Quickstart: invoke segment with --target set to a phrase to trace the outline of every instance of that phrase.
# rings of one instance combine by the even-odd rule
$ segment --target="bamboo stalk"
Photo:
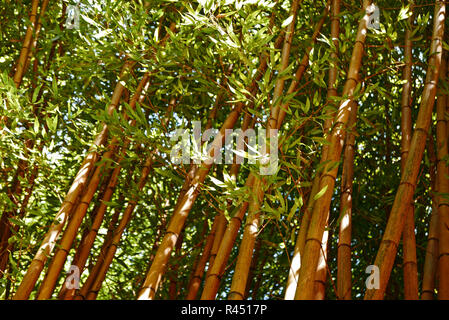
[[[352,195],[353,187],[354,165],[355,143],[355,136],[351,128],[346,137],[343,159],[342,178],[341,184],[340,207],[340,222],[337,259],[337,295],[338,299],[351,300],[352,277],[351,272],[351,262],[352,206]],[[356,123],[357,111],[357,104],[353,102],[349,122],[352,127]]]
[[[83,287],[75,298],[76,299],[84,298],[89,300],[96,299],[96,297],[106,276],[108,270],[113,259],[123,232],[130,220],[135,207],[137,204],[137,200],[131,199],[123,214],[121,221],[115,230],[114,230],[109,239],[105,239],[104,245],[97,261]],[[144,165],[141,176],[138,183],[138,189],[142,190],[146,183],[147,179],[152,167],[153,159],[158,152],[155,148],[148,157]],[[160,120],[165,128],[176,105],[177,100],[174,98],[170,100],[166,118]],[[142,82],[142,87],[146,89],[149,81]],[[138,94],[139,100],[145,96],[145,94],[139,95]]]
[[[170,301],[171,300],[176,300],[178,296],[179,293],[178,288],[178,279],[177,277],[178,273],[179,265],[178,263],[173,263],[172,268],[172,275],[170,281],[169,288],[168,292]],[[182,242],[184,237],[184,230],[186,229],[183,229],[180,234],[179,239],[176,244],[175,248],[175,252],[179,257],[180,255],[180,251],[182,246]]]
[[[400,240],[404,225],[406,208],[410,203],[415,189],[419,168],[421,162],[430,123],[435,98],[442,52],[442,39],[444,32],[445,10],[445,4],[441,1],[436,1],[435,6],[433,32],[430,54],[425,84],[418,116],[413,134],[409,153],[395,198],[382,241],[374,264],[379,268],[380,284],[380,288],[367,289],[365,296],[365,300],[378,299],[382,299],[384,295],[397,251],[398,244]]]
[[[252,300],[257,300],[257,294],[262,283],[263,277],[263,269],[269,256],[267,250],[260,249],[264,251],[262,252],[264,253],[259,255],[262,257],[257,269],[256,274],[257,277],[253,287],[252,288]]]
[[[291,5],[290,12],[291,21],[286,29],[283,47],[282,49],[281,60],[279,68],[279,73],[281,73],[287,68],[289,64],[290,54],[296,22],[299,7],[303,0],[293,0]],[[279,107],[280,99],[283,94],[285,81],[285,77],[280,77],[276,82],[273,94],[272,101],[272,108],[270,112],[271,113],[270,117],[267,122],[268,126],[267,129],[271,128],[276,130],[279,113],[280,108]]]
[[[412,52],[411,29],[407,29],[405,33],[405,40],[404,55],[405,65],[403,73],[403,80],[404,80],[401,105],[402,109],[402,115],[401,126],[402,130],[401,145],[401,172],[403,172],[407,157],[409,152],[412,132],[412,103],[411,96],[412,80],[411,76],[412,72]],[[404,280],[404,298],[407,300],[419,300],[418,287],[418,277],[416,257],[416,244],[415,235],[414,212],[414,205],[412,201],[407,209],[403,235],[403,258]],[[408,18],[408,23],[412,29],[414,17],[413,14]],[[409,9],[413,11],[413,6]]]
[[[249,293],[253,283],[255,279],[255,274],[258,262],[259,262],[261,248],[262,240],[259,238],[257,238],[255,243],[253,259],[252,258],[251,264],[249,269],[248,278],[246,285],[244,298],[245,300],[249,297]]]
[[[296,91],[297,87],[303,76],[305,71],[309,64],[309,55],[313,47],[312,45],[307,47],[306,51],[303,57],[300,62],[295,74],[294,78],[291,83],[287,91],[286,96]],[[326,20],[329,10],[329,6],[330,0],[328,0],[324,10],[321,18],[315,26],[311,39],[312,44],[316,43],[317,39]],[[277,129],[280,129],[284,119],[289,106],[290,102],[285,102],[281,107],[278,113],[277,118],[277,123],[276,125]]]
[[[47,259],[54,247],[58,237],[68,218],[70,212],[83,187],[86,182],[91,171],[99,156],[96,149],[106,141],[108,128],[106,124],[103,124],[101,132],[97,135],[82,164],[80,169],[75,177],[74,181],[67,194],[60,209],[57,214],[54,221],[46,235],[19,287],[13,299],[22,300],[28,298],[39,276],[43,269]],[[111,115],[118,105],[125,88],[122,83],[125,83],[129,75],[135,64],[135,62],[127,60],[124,65],[120,74],[120,78],[115,87],[107,113]],[[169,33],[160,41],[160,45],[164,45],[169,37]],[[171,23],[169,28],[173,31],[176,27],[174,23]]]
[[[336,50],[331,52],[331,59],[333,63],[329,69],[329,73],[327,93],[327,100],[332,103],[331,98],[337,96],[336,84],[338,73],[337,65],[338,57],[337,49],[338,51],[339,24],[340,2],[339,0],[332,0],[331,27],[331,37]],[[325,296],[326,280],[328,271],[327,268],[327,254],[329,249],[328,247],[329,231],[325,230],[323,234],[322,247],[318,264],[315,282],[315,300],[324,300]],[[327,117],[324,124],[324,134],[327,138],[332,124],[332,120],[335,115],[332,109],[328,108],[326,112]],[[327,155],[329,146],[325,143],[321,149],[325,159],[327,159]],[[330,211],[328,214],[327,221],[329,220]],[[351,117],[353,113],[351,110]],[[326,229],[328,225],[326,222]]]
[[[24,39],[22,47],[16,67],[15,74],[14,72],[13,80],[17,88],[19,88],[23,77],[26,70],[25,67],[28,56],[29,51],[31,50],[33,34],[35,28],[36,22],[37,13],[39,4],[39,0],[32,0],[32,6],[31,11],[29,19],[30,20],[30,24],[27,29]]]
[[[360,21],[349,68],[346,82],[343,90],[342,97],[349,97],[341,103],[337,112],[334,122],[335,124],[330,135],[330,142],[327,159],[329,162],[320,178],[319,190],[325,190],[324,194],[315,202],[310,222],[307,233],[307,238],[304,249],[304,259],[299,272],[298,283],[295,295],[295,299],[313,299],[314,289],[313,285],[318,261],[321,249],[321,241],[329,212],[330,204],[335,185],[335,181],[338,170],[338,165],[346,133],[346,127],[352,106],[351,102],[355,88],[358,83],[358,74],[360,69],[367,29],[366,27],[369,17],[366,13]],[[363,3],[363,11],[372,2],[364,0]]]
[[[248,207],[249,203],[246,201],[236,210],[227,227],[222,240],[213,264],[209,269],[206,278],[203,291],[201,296],[201,300],[213,300],[218,292],[220,281],[224,273],[226,265],[230,255],[244,216]],[[246,182],[246,187],[251,189],[253,181],[253,176],[251,173]]]
[[[84,268],[99,229],[102,223],[108,205],[107,204],[111,199],[117,184],[121,168],[120,164],[114,168],[114,169],[103,196],[99,207],[89,231],[86,236],[80,244],[77,252],[78,254],[75,265],[78,267],[81,273]],[[130,102],[130,108],[135,110],[136,102],[142,103],[145,97],[149,87],[149,80],[150,76],[147,72],[142,78]],[[124,159],[125,154],[130,142],[130,139],[125,139],[123,148],[122,149],[122,153],[118,162],[119,163]],[[116,144],[119,140],[114,137],[112,144]],[[133,119],[129,125],[134,126],[136,121]],[[125,113],[125,121],[128,118]]]
[[[116,167],[108,178],[103,181],[101,186],[98,192],[98,196],[101,200],[96,204],[91,213],[90,218],[90,228],[85,230],[82,235],[80,242],[73,259],[71,262],[72,266],[77,266],[81,275],[88,257],[84,254],[83,249],[86,248],[86,242],[90,239],[93,228],[95,228],[96,221],[100,220],[101,211],[101,207],[105,198],[106,194],[111,187],[111,183],[117,180],[116,173]],[[72,296],[75,290],[68,289],[64,281],[64,284],[61,289],[58,296],[61,299],[66,296],[68,298]],[[88,250],[87,255],[91,254]],[[97,230],[97,231],[99,227],[98,225]]]
[[[429,225],[428,240],[426,250],[423,274],[421,300],[434,300],[434,292],[436,281],[436,274],[438,263],[438,251],[439,245],[438,230],[439,226],[438,219],[438,195],[438,185],[436,179],[436,164],[437,162],[432,135],[429,135],[429,139],[427,143],[427,147],[430,164],[429,169],[430,173],[432,196],[432,212]],[[446,122],[446,129],[448,127]]]
[[[228,222],[223,212],[219,212],[216,231],[211,250],[209,262],[207,271],[206,278],[209,276],[211,268],[214,263],[216,257],[227,226]],[[242,132],[244,132],[249,128],[253,128],[255,123],[254,119],[250,113],[246,113],[242,122]],[[235,162],[231,165],[230,174],[232,181],[236,182],[239,170],[240,170],[241,164],[234,161]],[[231,210],[231,200],[228,200],[228,210]],[[244,142],[247,143],[247,137],[245,137]],[[236,155],[234,155],[234,160],[236,159]],[[245,150],[245,146],[243,146],[243,150]]]
[[[439,193],[438,206],[439,240],[438,266],[439,270],[438,289],[438,300],[449,300],[449,277],[448,273],[449,269],[449,202],[444,195],[449,193],[449,179],[448,181],[449,169],[445,161],[448,155],[447,122],[445,114],[446,112],[446,102],[447,96],[441,90],[438,97],[437,104],[437,180]],[[439,92],[442,87],[442,81],[446,80],[447,72],[445,55],[444,52],[440,67],[440,83]]]
[[[25,74],[26,70],[27,70],[31,60],[33,56],[33,51],[37,46],[37,41],[41,30],[42,24],[42,18],[44,15],[46,11],[49,1],[50,0],[43,0],[39,14],[39,16],[36,23],[34,34],[34,38],[32,42],[30,44],[30,48],[29,48],[27,57],[25,63],[23,74]],[[21,78],[20,81],[22,80]]]
[[[101,163],[103,164],[97,167],[93,176],[89,183],[89,187],[88,188],[82,197],[80,202],[76,210],[71,217],[71,219],[63,235],[59,246],[52,260],[45,277],[41,285],[37,298],[39,300],[49,299],[53,291],[67,257],[68,253],[77,234],[77,232],[86,213],[90,203],[97,190],[97,188],[101,180],[101,177],[105,169],[105,163]],[[110,150],[102,157],[106,159],[111,159],[116,147],[112,146]]]
[[[13,245],[8,244],[8,240],[12,235],[11,228],[17,232],[19,228],[18,226],[14,226],[10,223],[9,218],[13,217],[14,213],[10,211],[11,212],[3,212],[0,221],[0,238],[2,239],[0,242],[0,272],[5,270],[7,264],[9,252],[13,250]],[[13,203],[17,205],[20,200],[22,189],[20,184],[19,177],[23,178],[28,168],[28,160],[24,159],[19,159],[18,167],[12,182],[12,186],[8,191],[8,195]],[[34,187],[34,181],[38,173],[38,167],[35,165],[29,178],[28,179],[28,185],[31,186],[26,189],[26,194],[21,202],[20,207],[19,217],[23,217],[25,214],[27,204],[32,194]],[[31,44],[32,48],[36,47],[39,32],[42,25],[42,17],[46,10],[49,0],[44,0],[42,5],[37,23],[35,39]],[[52,45],[46,66],[45,65],[44,70],[48,71],[50,62],[54,57],[54,48],[59,41],[55,41]],[[34,146],[34,140],[28,139],[25,144],[25,153],[28,153]],[[40,100],[44,91],[44,86],[41,86],[36,101]],[[33,71],[35,79],[37,75],[37,60],[35,60]],[[36,117],[40,117],[34,104],[33,112]],[[38,152],[41,152],[44,145],[42,140],[38,148]],[[36,90],[36,85],[34,79],[32,84],[32,91]],[[29,50],[28,59],[31,59],[32,55],[32,50]],[[28,122],[23,123],[27,128],[30,126]],[[0,122],[5,119],[0,116]],[[0,279],[4,274],[0,273]],[[64,11],[63,9],[62,18],[64,17]]]
[[[228,222],[223,212],[218,213],[217,221],[218,219],[217,224],[215,235],[213,241],[212,247],[210,252],[208,266],[206,274],[206,278],[209,276],[211,268],[213,265],[223,238],[228,224]]]
[[[329,231],[325,230],[323,234],[321,245],[321,249],[320,256],[317,267],[315,279],[314,284],[314,300],[325,300],[325,294],[327,274],[327,263],[328,247]]]
[[[264,193],[260,191],[264,182],[260,177],[254,176],[254,180],[252,187],[255,191],[251,192],[249,206],[249,214],[245,223],[243,237],[239,249],[238,256],[229,294],[228,295],[228,300],[243,300],[245,292],[248,274],[251,263],[255,243],[258,232],[260,221],[260,206],[263,201]]]

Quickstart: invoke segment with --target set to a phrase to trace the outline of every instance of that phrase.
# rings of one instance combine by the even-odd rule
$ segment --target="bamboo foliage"
[[[205,267],[210,255],[211,250],[213,245],[217,230],[217,226],[218,226],[221,214],[218,214],[215,218],[210,232],[206,239],[206,242],[200,259],[194,270],[194,273],[189,284],[188,291],[186,298],[186,300],[192,300],[196,299],[196,298],[200,285],[204,272]]]

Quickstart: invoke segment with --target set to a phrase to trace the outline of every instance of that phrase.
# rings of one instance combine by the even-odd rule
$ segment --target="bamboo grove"
[[[380,300],[449,299],[449,81],[449,53],[446,3],[442,1],[241,0],[155,1],[67,0],[2,0],[0,28],[0,299],[44,299],[79,300],[108,299],[171,299]],[[277,155],[275,170],[265,175],[263,157]],[[258,140],[246,133],[228,142],[229,131],[265,135]],[[181,135],[188,152],[174,151]],[[231,161],[220,161],[228,147]]]

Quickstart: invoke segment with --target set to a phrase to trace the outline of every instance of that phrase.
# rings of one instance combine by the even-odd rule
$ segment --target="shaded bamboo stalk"
[[[260,254],[262,241],[259,237],[258,239],[257,237],[254,249],[254,254],[249,271],[247,284],[246,285],[244,299],[246,300],[249,296],[250,291],[254,281],[255,281],[256,271],[257,266],[259,261]]]
[[[411,98],[412,78],[412,44],[411,35],[414,18],[413,14],[406,20],[410,27],[405,31],[405,42],[404,55],[405,65],[403,73],[403,79],[405,82],[403,85],[401,106],[402,110],[401,125],[402,132],[401,139],[401,172],[403,172],[407,157],[409,152],[412,132],[412,102]],[[416,248],[413,198],[406,212],[406,218],[403,235],[403,260],[404,282],[404,298],[407,300],[415,300],[419,299],[418,286],[418,277],[416,257]],[[412,6],[410,10],[414,10]]]
[[[264,251],[262,247],[263,254],[258,255],[262,257],[262,258],[258,266],[256,273],[256,277],[254,285],[252,287],[252,300],[256,300],[258,292],[263,280],[263,270],[266,263],[269,257],[269,253],[267,249],[265,249]]]
[[[432,134],[430,134],[427,144],[427,148],[430,165],[429,169],[430,173],[432,196],[432,212],[429,226],[428,239],[425,256],[421,295],[421,300],[434,300],[434,293],[436,282],[436,274],[438,263],[438,255],[439,245],[438,230],[439,226],[438,219],[438,186],[436,176],[436,164],[437,162]],[[446,122],[446,129],[448,127]]]
[[[320,178],[319,190],[325,190],[323,195],[315,202],[307,232],[307,237],[304,249],[303,262],[300,268],[298,279],[298,283],[295,295],[295,299],[313,299],[314,295],[314,280],[317,266],[321,250],[321,242],[323,234],[329,214],[330,204],[334,190],[336,176],[338,171],[340,157],[346,135],[346,128],[351,111],[352,105],[351,101],[357,84],[359,83],[358,76],[362,61],[363,50],[365,42],[367,30],[367,23],[370,17],[366,12],[359,24],[346,82],[343,90],[342,97],[349,97],[342,101],[339,106],[329,138],[330,143],[328,153],[326,159],[329,163],[326,166]],[[363,5],[364,11],[371,2],[364,0]]]
[[[441,63],[440,70],[439,96],[437,102],[437,125],[436,129],[437,137],[436,143],[437,149],[437,179],[439,195],[438,202],[439,244],[438,266],[439,270],[438,287],[438,300],[449,300],[449,277],[448,273],[449,267],[449,202],[446,195],[449,194],[449,169],[446,162],[448,154],[448,143],[446,114],[446,101],[447,97],[443,92],[442,87],[447,75],[446,58],[444,51]]]
[[[380,285],[379,289],[373,288],[367,290],[365,296],[365,300],[378,299],[383,299],[393,265],[404,226],[406,209],[409,206],[414,193],[419,169],[425,146],[432,114],[438,81],[442,52],[442,38],[444,34],[445,8],[445,2],[436,0],[435,5],[433,31],[429,60],[424,88],[418,116],[413,134],[409,152],[401,179],[389,217],[385,232],[378,252],[374,263],[379,269]]]
[[[178,275],[179,263],[173,263],[172,268],[172,276],[170,280],[168,293],[170,301],[171,300],[176,300],[178,296],[179,292],[178,286]],[[178,257],[180,257],[181,250],[183,238],[184,238],[184,230],[181,231],[180,235],[175,247],[175,252]]]
[[[194,270],[193,275],[189,284],[188,288],[188,292],[185,300],[195,300],[200,287],[206,264],[209,259],[217,228],[220,218],[221,213],[215,216],[210,232],[207,237],[201,257],[198,262]]]

